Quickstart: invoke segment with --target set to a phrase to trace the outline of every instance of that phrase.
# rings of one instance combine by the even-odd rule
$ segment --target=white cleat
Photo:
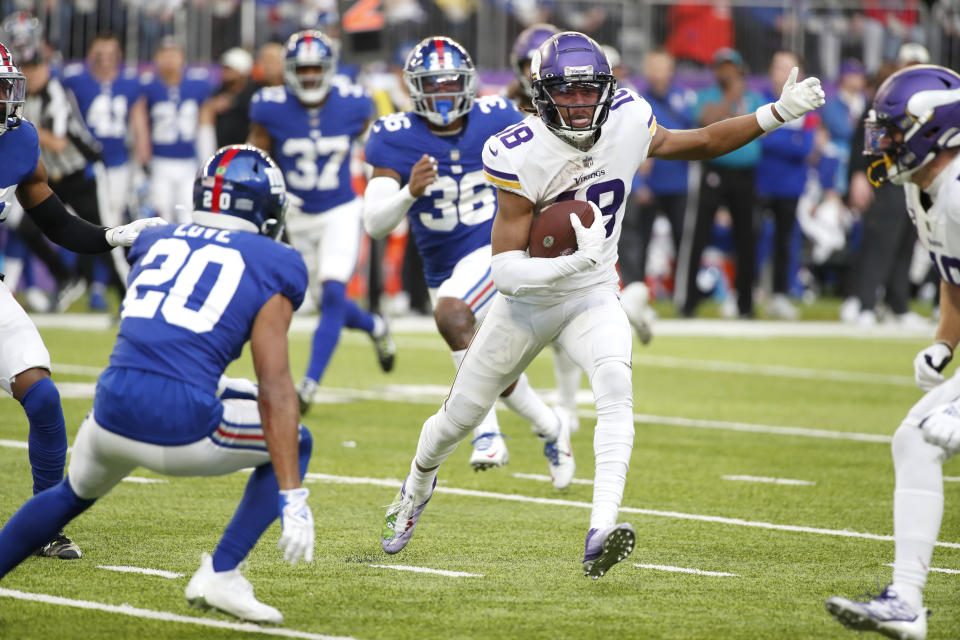
[[[257,600],[254,596],[253,588],[249,581],[242,575],[239,567],[226,572],[215,572],[212,565],[212,556],[204,552],[201,557],[201,566],[193,576],[186,588],[185,595],[190,605],[199,608],[215,608],[243,620],[260,623],[280,624],[284,619],[280,611]]]
[[[630,323],[636,332],[641,344],[646,345],[652,340],[652,326],[657,314],[648,306],[650,296],[647,286],[642,282],[637,281],[626,286],[621,293],[621,304]]]
[[[560,423],[559,432],[555,440],[546,442],[544,446],[544,456],[546,457],[553,486],[559,490],[565,489],[570,485],[576,470],[576,466],[572,452],[570,437],[571,425],[564,412],[555,411]]]
[[[915,610],[895,593],[889,584],[879,596],[869,595],[870,600],[856,601],[837,596],[829,598],[826,602],[826,608],[841,624],[850,629],[860,631],[874,631],[888,637],[900,640],[925,640],[927,631],[927,618],[930,610],[923,608],[919,611]]]
[[[770,317],[780,319],[794,321],[800,319],[800,312],[790,301],[785,294],[775,294],[772,298],[768,306],[767,311]]]
[[[470,459],[470,466],[475,471],[484,471],[490,468],[501,467],[507,464],[509,460],[509,454],[504,439],[500,433],[488,432],[477,437],[470,443],[475,446]]]
[[[312,405],[315,393],[318,386],[318,382],[305,376],[301,380],[296,389],[299,401],[300,411],[301,416],[305,415],[309,410]]]

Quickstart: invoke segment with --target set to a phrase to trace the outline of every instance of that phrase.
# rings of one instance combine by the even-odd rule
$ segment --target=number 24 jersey
[[[607,121],[603,124],[599,138],[589,150],[581,151],[566,143],[548,129],[538,117],[532,116],[490,138],[483,150],[483,169],[487,180],[498,188],[522,196],[534,204],[534,215],[554,202],[565,200],[590,201],[597,205],[605,218],[606,236],[603,246],[602,262],[599,267],[567,277],[542,293],[526,294],[522,299],[547,304],[555,304],[557,295],[564,295],[601,285],[617,288],[617,246],[620,235],[626,200],[629,195],[634,176],[646,158],[657,125],[649,104],[631,89],[620,89],[614,95]]]

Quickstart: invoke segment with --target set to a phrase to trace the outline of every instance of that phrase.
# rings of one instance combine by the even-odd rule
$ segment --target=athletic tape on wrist
[[[755,113],[759,126],[766,132],[771,131],[785,124],[778,119],[773,112],[773,103],[767,103],[757,109]]]

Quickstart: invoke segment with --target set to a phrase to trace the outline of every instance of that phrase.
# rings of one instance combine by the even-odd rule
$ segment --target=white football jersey
[[[540,298],[546,303],[555,302],[557,295],[565,295],[601,285],[618,286],[617,249],[625,206],[636,173],[645,159],[657,124],[650,105],[631,89],[620,89],[615,93],[607,121],[603,124],[599,139],[588,151],[581,151],[568,144],[551,132],[537,116],[531,116],[488,139],[482,154],[483,170],[488,181],[498,188],[521,196],[533,202],[535,215],[554,202],[564,200],[591,201],[598,206],[606,219],[606,236],[600,268],[579,273],[564,279],[549,289],[525,295],[524,300]]]
[[[950,164],[945,167],[926,190],[932,201],[932,205],[928,210],[921,204],[921,189],[911,182],[904,185],[908,213],[917,230],[920,242],[928,252],[942,279],[954,285],[960,286],[960,154]]]

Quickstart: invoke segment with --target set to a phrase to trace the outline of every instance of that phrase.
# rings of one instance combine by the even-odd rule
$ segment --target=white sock
[[[559,418],[533,390],[526,375],[520,374],[514,389],[509,395],[502,398],[507,407],[512,411],[529,422],[534,432],[539,436],[548,441],[555,441],[559,434],[560,425]]]
[[[410,473],[407,480],[408,486],[406,491],[411,492],[418,504],[427,498],[430,494],[434,480],[437,476],[438,468],[428,471],[421,471],[418,466],[415,457],[411,464]]]
[[[553,344],[554,358],[553,362],[557,393],[557,404],[575,415],[577,410],[576,394],[580,387],[581,369],[558,344]]]
[[[380,338],[386,333],[387,327],[385,320],[378,314],[373,314],[373,329],[371,335],[375,338]]]
[[[590,529],[606,529],[616,524],[617,516],[622,499],[633,444],[634,432],[632,409],[632,390],[629,366],[622,362],[610,361],[599,365],[595,371],[591,383],[595,394],[598,418],[594,436],[595,470],[593,501],[590,523]]]
[[[895,433],[892,447],[896,477],[896,487],[894,495],[894,522],[895,556],[893,575],[893,589],[912,606],[918,610],[922,605],[922,592],[925,586],[933,551],[941,523],[944,504],[942,470],[942,448],[926,443],[917,424],[904,422]]]

